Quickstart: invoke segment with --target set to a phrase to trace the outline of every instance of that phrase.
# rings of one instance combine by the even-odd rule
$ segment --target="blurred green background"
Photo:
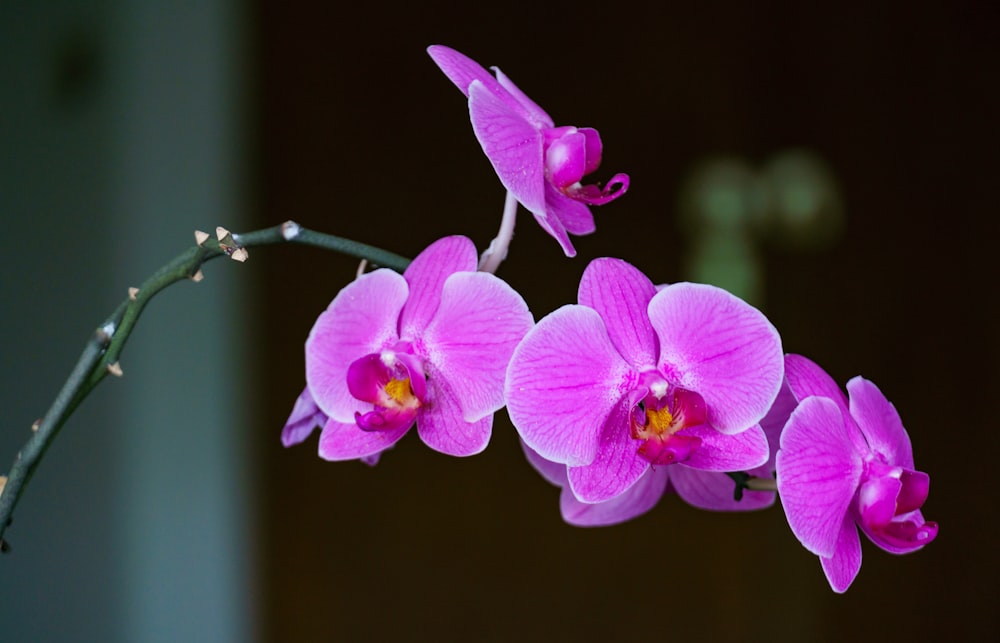
[[[152,303],[123,356],[124,379],[106,382],[69,423],[30,484],[8,536],[15,549],[0,560],[0,641],[626,640],[995,640],[1000,632],[992,479],[996,452],[1000,308],[996,297],[998,12],[984,3],[726,3],[423,3],[400,8],[381,3],[331,4],[50,0],[0,5],[0,291],[2,298],[0,469],[5,468],[68,372],[88,333],[136,283],[190,244],[193,229],[265,227],[288,219],[412,256],[441,235],[466,234],[483,249],[496,232],[504,194],[468,126],[466,102],[423,52],[427,44],[446,44],[506,73],[557,122],[599,128],[606,148],[597,181],[628,171],[633,187],[620,201],[595,209],[598,233],[574,240],[580,255],[569,261],[524,211],[501,275],[524,295],[537,318],[572,300],[588,260],[613,254],[636,264],[657,282],[704,278],[746,293],[781,330],[786,351],[807,354],[842,382],[859,373],[874,381],[898,407],[932,487],[924,514],[942,525],[938,541],[915,555],[894,557],[865,542],[862,572],[844,597],[830,592],[816,558],[797,545],[778,507],[750,515],[702,513],[669,496],[647,515],[619,527],[589,530],[568,527],[559,520],[557,493],[525,463],[504,412],[497,414],[491,448],[472,459],[453,459],[431,452],[412,434],[375,467],[319,460],[314,440],[285,451],[277,435],[304,383],[303,342],[316,316],[353,276],[357,262],[310,248],[262,248],[244,265],[214,262],[199,286],[180,284]]]

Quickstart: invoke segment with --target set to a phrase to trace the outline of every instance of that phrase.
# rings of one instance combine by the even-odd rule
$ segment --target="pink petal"
[[[785,358],[785,377],[790,390],[799,402],[812,395],[828,398],[836,402],[845,418],[850,416],[846,395],[832,378],[819,366],[814,362],[805,357],[795,354],[788,354]]]
[[[550,128],[554,126],[553,121],[546,112],[525,94],[497,67],[490,68],[495,72],[497,82],[524,107],[530,120],[539,128]]]
[[[474,82],[478,81],[499,100],[503,101],[513,110],[527,120],[537,120],[540,112],[548,121],[548,126],[551,126],[551,120],[504,76],[502,80],[495,78],[480,65],[470,58],[451,48],[440,45],[433,45],[427,48],[428,53],[444,74],[468,97],[470,93],[469,87]]]
[[[455,273],[445,282],[438,311],[423,335],[424,358],[448,381],[456,396],[466,421],[476,421],[499,410],[505,403],[503,391],[507,367],[516,346],[533,325],[533,319],[522,297],[507,284],[493,275],[480,272]]]
[[[629,415],[631,407],[626,396],[610,413],[604,426],[596,458],[589,465],[568,467],[568,480],[573,493],[580,501],[587,503],[597,503],[606,501],[625,492],[649,469],[650,463],[637,455],[639,442],[632,439],[629,430]]]
[[[780,448],[776,457],[778,490],[790,528],[806,549],[820,556],[829,557],[836,551],[841,525],[857,490],[863,469],[862,457],[855,451],[837,404],[828,398],[815,396],[804,399],[792,414],[781,436]]]
[[[478,262],[476,249],[472,241],[465,236],[449,236],[432,243],[413,260],[404,272],[404,276],[409,287],[409,294],[399,319],[399,333],[402,338],[411,339],[419,336],[430,322],[439,305],[445,280],[455,272],[474,272],[477,268]]]
[[[848,382],[847,389],[850,397],[849,406],[851,415],[863,433],[871,450],[883,456],[888,464],[913,470],[914,468],[911,442],[896,409],[873,383],[860,377],[855,377]]]
[[[512,192],[522,205],[537,216],[545,216],[543,134],[520,114],[485,88],[480,82],[474,81],[469,89],[470,100],[469,105],[472,124],[475,135],[505,188]]]
[[[670,468],[670,482],[680,497],[686,502],[701,509],[721,511],[746,511],[766,508],[774,503],[776,496],[774,492],[753,491],[745,490],[740,501],[735,500],[735,482],[725,473],[693,469],[682,464]]]
[[[305,441],[317,427],[325,425],[328,419],[315,403],[307,386],[296,400],[292,411],[282,431],[281,436],[282,443],[286,448]]]
[[[678,283],[660,290],[649,304],[649,317],[660,342],[660,368],[671,382],[701,394],[708,407],[710,424],[723,433],[735,433],[760,422],[776,398],[783,376],[783,361],[780,338],[776,330],[762,313],[737,297],[717,287],[702,284]]]
[[[862,557],[861,546],[857,528],[852,518],[848,515],[842,521],[838,532],[834,554],[830,557],[820,557],[821,566],[833,590],[838,593],[844,593],[850,586],[860,570]]]
[[[474,422],[467,422],[463,418],[460,406],[451,382],[438,373],[432,370],[428,375],[427,389],[428,401],[418,414],[417,421],[418,434],[425,444],[435,450],[450,455],[462,457],[481,453],[490,441],[493,417],[492,413]]]
[[[408,296],[408,287],[403,276],[388,269],[380,269],[360,277],[340,291],[326,311],[319,316],[306,342],[306,381],[315,402],[325,414],[336,420],[353,424],[355,411],[371,411],[371,405],[359,402],[351,394],[348,388],[347,372],[352,363],[366,354],[379,352],[398,341],[396,330],[400,312]]]
[[[590,308],[568,304],[545,317],[530,331],[515,350],[507,374],[505,388],[508,412],[513,423],[528,446],[548,460],[576,466],[590,464],[597,455],[599,440],[607,417],[632,386],[636,376],[613,347],[599,314]]]
[[[579,182],[583,177],[586,164],[586,137],[577,131],[565,133],[549,145],[545,152],[545,164],[548,180],[558,188],[564,188]]]
[[[412,425],[397,429],[381,431],[365,431],[361,429],[354,423],[342,423],[331,419],[324,427],[321,434],[319,444],[319,455],[324,459],[334,461],[350,460],[364,458],[373,464],[372,457],[391,447],[403,437]]]
[[[585,136],[586,164],[583,174],[586,175],[590,174],[598,169],[602,159],[602,142],[598,131],[593,128],[579,128],[579,132]]]
[[[769,445],[769,460],[763,467],[765,477],[771,477],[775,470],[775,457],[780,441],[780,436],[788,419],[798,403],[785,382],[782,386],[771,408],[759,424],[763,429]]]
[[[550,183],[546,181],[545,190],[545,205],[546,217],[535,217],[547,232],[559,240],[567,256],[575,256],[575,251],[568,238],[567,233],[579,236],[593,233],[596,228],[593,215],[587,205],[566,196],[560,192]],[[554,223],[558,225],[561,237],[551,230],[548,223],[543,223],[543,219]],[[565,242],[561,239],[565,236]]]
[[[644,274],[632,265],[619,259],[601,258],[593,261],[587,266],[581,279],[578,291],[578,302],[595,310],[601,315],[613,344],[619,353],[637,370],[646,370],[655,366],[657,359],[657,339],[647,313],[648,304],[657,293],[656,288]]]
[[[678,435],[699,437],[702,443],[683,464],[694,469],[710,471],[744,471],[763,465],[768,460],[769,448],[765,434],[759,425],[755,425],[748,429],[737,434],[727,435],[705,425],[682,430]]]
[[[621,523],[646,513],[655,506],[666,491],[668,479],[666,467],[650,467],[638,481],[623,493],[609,500],[594,504],[584,503],[578,500],[567,486],[563,488],[560,498],[560,506],[563,519],[570,524],[583,527],[604,526]]]
[[[559,487],[564,487],[568,486],[567,469],[566,465],[547,460],[525,444],[523,440],[518,440],[526,457],[530,465],[550,483]]]

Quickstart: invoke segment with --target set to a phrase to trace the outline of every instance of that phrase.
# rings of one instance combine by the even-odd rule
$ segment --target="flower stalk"
[[[223,233],[218,240],[196,232],[196,244],[160,268],[136,289],[130,287],[129,295],[90,336],[79,359],[46,414],[32,426],[31,435],[18,452],[0,491],[0,551],[9,551],[9,545],[3,537],[12,520],[14,510],[35,470],[62,427],[80,404],[108,374],[120,374],[119,358],[134,327],[148,302],[158,293],[174,283],[186,280],[201,281],[201,264],[219,257],[227,257],[241,262],[247,259],[247,248],[288,243],[318,247],[355,257],[401,272],[409,265],[409,259],[385,250],[354,241],[310,230],[290,221],[280,225],[243,234]]]

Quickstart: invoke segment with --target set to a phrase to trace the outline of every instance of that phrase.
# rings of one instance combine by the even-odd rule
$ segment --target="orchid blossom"
[[[937,536],[937,523],[925,521],[920,510],[929,492],[929,475],[915,469],[910,440],[895,408],[872,382],[856,376],[847,383],[848,398],[825,371],[805,357],[789,354],[786,359],[786,377],[789,388],[799,403],[783,430],[776,460],[779,492],[790,528],[805,548],[820,557],[822,568],[832,588],[839,593],[846,591],[861,568],[860,528],[880,549],[899,554],[917,551]]]
[[[659,289],[635,267],[618,259],[597,259],[588,266],[579,285],[578,305],[566,305],[541,320],[516,349],[507,373],[506,388],[509,415],[529,451],[529,459],[552,483],[563,484],[561,475],[544,461],[565,467],[565,485],[577,502],[593,505],[615,499],[615,503],[594,510],[600,515],[568,520],[577,524],[609,524],[633,517],[652,507],[666,488],[667,476],[681,495],[701,507],[719,494],[696,491],[719,484],[721,478],[706,482],[704,476],[765,466],[769,457],[768,441],[759,423],[778,396],[783,370],[780,337],[762,313],[724,290],[708,285],[678,283]],[[568,498],[562,502],[565,517],[568,505],[581,509]]]
[[[428,53],[443,72],[468,98],[471,121],[475,135],[505,188],[532,214],[543,228],[558,241],[567,256],[576,256],[568,234],[585,235],[595,231],[594,220],[588,206],[605,204],[621,196],[628,188],[629,176],[616,173],[603,189],[595,185],[583,185],[582,179],[598,169],[602,154],[602,141],[596,129],[567,126],[556,127],[549,115],[519,89],[496,67],[496,78],[470,58],[445,46],[435,45],[428,48]],[[496,263],[502,261],[513,223],[508,231],[503,230],[497,240],[501,247],[492,250],[501,255]]]
[[[485,449],[491,434],[493,413],[504,405],[503,386],[505,371],[512,352],[534,321],[521,296],[496,276],[476,271],[476,251],[469,238],[454,236],[437,241],[417,256],[402,275],[385,268],[363,275],[343,289],[316,322],[306,343],[306,389],[298,399],[281,436],[286,446],[305,440],[319,422],[324,422],[318,452],[328,460],[361,459],[371,464],[381,452],[395,444],[416,423],[419,437],[434,450],[457,456],[473,455]]]

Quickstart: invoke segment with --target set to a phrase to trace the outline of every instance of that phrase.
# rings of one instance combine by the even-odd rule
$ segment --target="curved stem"
[[[153,296],[177,281],[188,280],[200,281],[200,266],[207,261],[224,256],[243,262],[247,257],[246,248],[283,243],[291,243],[319,247],[362,259],[402,272],[409,263],[409,259],[384,250],[354,241],[313,231],[289,221],[278,226],[242,234],[232,234],[220,228],[217,232],[218,239],[206,238],[200,244],[185,251],[155,272],[94,331],[87,343],[81,356],[46,414],[32,428],[32,434],[19,451],[6,478],[0,475],[0,550],[6,551],[9,547],[2,537],[12,521],[12,514],[38,464],[64,424],[79,405],[108,374],[121,375],[118,359],[142,311]]]
[[[745,472],[726,472],[726,475],[730,477],[735,483],[734,494],[734,500],[738,502],[742,499],[745,490],[756,491],[768,491],[777,492],[777,487],[776,480],[772,478],[753,476]]]
[[[494,274],[499,266],[506,257],[508,248],[512,239],[515,225],[518,202],[512,192],[508,191],[506,195],[501,224],[498,234],[491,242],[489,246],[483,253],[480,259],[479,270]]]

